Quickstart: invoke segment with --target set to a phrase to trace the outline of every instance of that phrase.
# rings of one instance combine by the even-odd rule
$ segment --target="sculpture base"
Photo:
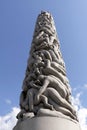
[[[48,117],[44,116],[42,117],[28,118],[22,121],[19,121],[16,126],[15,126],[13,130],[81,130],[78,122],[74,122],[70,120],[58,117]]]

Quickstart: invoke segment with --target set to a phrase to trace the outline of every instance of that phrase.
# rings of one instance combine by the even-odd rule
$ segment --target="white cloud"
[[[81,130],[87,130],[87,108],[83,107],[81,103],[80,97],[82,93],[78,93],[75,97],[72,98],[73,103],[77,111],[78,116],[80,125],[81,126]]]
[[[75,93],[79,91],[80,91],[84,92],[85,90],[86,88],[87,90],[87,83],[84,83],[86,84],[75,86],[77,87],[73,87],[73,92]]]
[[[16,116],[19,111],[19,108],[15,107],[11,109],[13,110],[11,112],[4,116],[0,116],[0,130],[12,130],[12,129],[15,125],[17,121]]]
[[[79,120],[82,130],[87,130],[87,108],[81,108],[78,110],[78,114]]]
[[[72,97],[72,102],[77,112],[79,109],[80,107],[81,109],[81,104],[80,97],[82,93],[82,92],[78,93],[77,93],[75,97]]]

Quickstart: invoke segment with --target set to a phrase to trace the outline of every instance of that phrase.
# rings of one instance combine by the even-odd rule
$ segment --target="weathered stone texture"
[[[65,63],[64,63],[60,49],[60,46],[55,27],[53,18],[49,12],[43,12],[43,10],[39,16],[38,16],[32,41],[30,53],[25,74],[25,77],[23,81],[22,90],[20,96],[20,109],[21,109],[17,116],[18,120],[17,124],[16,125],[13,130],[65,130],[81,130],[79,124],[74,106],[72,105],[71,98],[71,88],[66,74]]]

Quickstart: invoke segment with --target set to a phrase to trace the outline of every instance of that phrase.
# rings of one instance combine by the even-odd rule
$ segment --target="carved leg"
[[[60,72],[64,75],[66,76],[66,71],[64,69],[64,67],[63,67],[59,64],[55,62],[51,62],[51,66],[59,72]]]
[[[60,73],[56,71],[53,67],[49,66],[50,67],[47,67],[43,70],[44,74],[48,75],[52,75],[60,79],[63,83],[63,84],[67,85],[68,79]]]
[[[29,111],[33,111],[34,107],[33,96],[33,89],[30,89],[30,91],[29,89],[27,93],[29,106]]]
[[[58,59],[59,60],[57,56],[55,55],[54,51],[50,49],[49,51],[52,58],[52,61],[54,61],[58,63]]]
[[[59,111],[65,115],[69,116],[74,119],[78,120],[76,114],[75,116],[72,112],[71,114],[71,111],[65,108],[60,106],[51,99],[50,98],[49,103],[51,103],[53,105],[55,110],[58,111]]]
[[[53,106],[52,105],[48,103],[48,97],[44,96],[46,95],[40,94],[36,94],[35,96],[35,100],[34,101],[35,105],[38,105],[41,101],[43,103],[46,108],[53,110]]]
[[[48,97],[47,97],[43,95],[41,95],[40,98],[41,101],[43,102],[45,107],[49,109],[54,110],[53,107],[53,105],[49,104],[48,101]]]
[[[50,87],[51,88],[47,88],[48,93],[50,98],[56,103],[61,106],[67,108],[65,109],[69,109],[75,116],[76,114],[76,113],[72,105],[68,103],[65,99],[61,97],[59,93],[54,89]]]
[[[50,59],[49,61],[47,58],[46,63],[46,68],[49,68],[51,65]]]

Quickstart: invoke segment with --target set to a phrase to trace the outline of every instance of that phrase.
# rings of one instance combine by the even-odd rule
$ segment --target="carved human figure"
[[[52,88],[54,88],[57,92],[58,95],[56,96],[58,97],[57,101],[61,103],[60,104],[68,109],[74,113],[74,111],[72,105],[67,102],[67,96],[69,95],[67,90],[65,85],[64,87],[63,85],[59,80],[58,82],[58,78],[57,80],[54,76],[50,75],[48,76],[42,75],[41,74],[38,78],[38,80],[42,81],[43,83],[43,84],[37,94],[36,98],[37,100],[36,99],[37,103],[37,105],[40,99],[40,96],[46,91],[49,86]],[[54,95],[56,94],[55,92]]]
[[[27,96],[27,90],[28,90],[27,86],[25,86],[23,91],[21,92],[20,97],[20,106],[21,110],[17,115],[18,120],[20,118],[22,118],[24,113],[28,112],[29,108],[28,101],[29,100]]]
[[[43,72],[43,74],[48,75],[52,75],[58,78],[67,86],[67,85],[69,82],[66,76],[64,76],[61,72],[57,71],[56,70],[54,67],[55,66],[56,68],[56,66],[53,62],[52,66],[53,65],[52,67],[51,64],[49,60],[47,60],[47,66],[42,70]],[[57,67],[57,69],[58,69],[58,68]]]
[[[34,107],[34,99],[35,95],[37,92],[39,87],[38,86],[34,86],[34,88],[31,88],[32,82],[30,84],[30,89],[28,85],[28,88],[27,86],[23,86],[23,90],[20,95],[20,106],[21,110],[17,115],[17,117],[18,119],[23,118],[23,114],[29,112],[31,113],[32,111],[35,115],[37,110],[37,109],[38,108]],[[32,85],[32,87],[33,87],[33,86]]]
[[[76,113],[74,109],[73,110],[73,105],[71,108],[71,106],[65,99],[61,97],[59,93],[53,88],[49,86],[46,90],[40,97],[40,95],[37,96],[35,100],[35,104],[36,103],[38,99],[40,101],[38,102],[43,101],[44,98],[45,104],[49,105],[50,103],[53,109],[51,110],[56,111],[54,110],[59,111],[60,111],[60,112],[73,118],[74,119],[78,120],[76,116]],[[43,97],[43,98],[41,101],[41,96],[44,96]],[[46,111],[45,109],[44,112]]]

